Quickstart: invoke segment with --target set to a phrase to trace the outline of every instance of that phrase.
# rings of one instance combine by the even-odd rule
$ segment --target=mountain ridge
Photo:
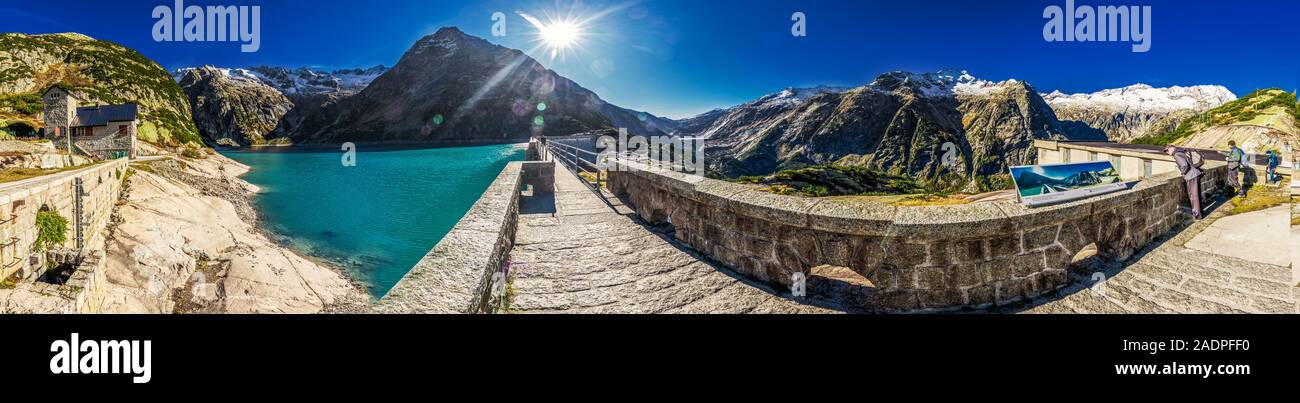
[[[1005,174],[1007,166],[1033,162],[1033,139],[1071,139],[1047,103],[1029,83],[1013,79],[997,82],[978,79],[961,69],[926,73],[898,71],[881,74],[870,83],[841,92],[827,91],[810,95],[794,102],[769,102],[791,93],[784,90],[732,108],[713,111],[681,121],[677,135],[705,137],[709,152],[708,167],[716,176],[731,177],[768,175],[780,171],[832,163],[870,167],[892,174],[904,174],[931,184],[942,181],[951,189],[976,190],[988,187],[988,177]],[[951,164],[943,163],[946,142],[956,146]]]
[[[326,143],[346,141],[464,143],[521,141],[534,134],[561,135],[625,126],[634,134],[661,134],[675,129],[677,121],[614,105],[600,99],[598,95],[549,69],[519,50],[507,48],[465,33],[454,27],[445,27],[414,42],[392,68],[343,69],[330,72],[262,66],[244,69],[225,69],[226,75],[238,80],[253,79],[280,92],[294,104],[291,110],[276,117],[281,122],[270,132],[261,135],[273,143]],[[202,94],[206,98],[235,99],[239,97]],[[227,110],[253,110],[250,106],[230,106]],[[187,70],[177,70],[178,77]]]
[[[1083,123],[1087,128],[1104,131],[1111,140],[1125,142],[1173,130],[1184,120],[1197,114],[1237,99],[1236,95],[1223,86],[1214,85],[1178,86],[1157,88],[1144,84],[1134,84],[1128,86],[1089,93],[1067,94],[1057,91],[1042,95],[1062,120]]]

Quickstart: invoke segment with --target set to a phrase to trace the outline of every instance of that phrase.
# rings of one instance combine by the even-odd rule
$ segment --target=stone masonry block
[[[1061,225],[1052,225],[1029,230],[1023,232],[1022,241],[1022,251],[1026,252],[1041,249],[1056,242],[1057,236],[1061,229]]]
[[[981,262],[989,260],[986,254],[986,241],[983,239],[967,239],[950,242],[948,245],[948,260],[953,263]]]
[[[917,286],[919,289],[930,290],[936,290],[948,288],[945,278],[946,274],[945,268],[941,267],[916,267]]]

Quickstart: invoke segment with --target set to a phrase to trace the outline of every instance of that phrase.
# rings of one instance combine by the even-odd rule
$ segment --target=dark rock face
[[[312,113],[304,113],[296,127],[281,127],[277,134],[290,137],[301,143],[331,143],[349,141],[472,143],[519,141],[534,135],[562,135],[614,127],[627,127],[632,134],[660,134],[665,121],[608,104],[590,91],[546,68],[522,52],[495,45],[452,28],[444,28],[414,44],[396,65],[354,96],[341,99]]]
[[[205,140],[210,143],[229,146],[254,145],[285,141],[276,133],[290,131],[301,123],[305,117],[358,92],[387,70],[383,65],[365,69],[348,69],[332,72],[316,71],[308,68],[290,69],[279,67],[260,66],[247,69],[206,67],[178,69],[173,75],[190,100],[191,108],[201,110],[194,115],[194,120]]]
[[[234,75],[228,70],[211,67],[188,69],[180,79],[180,85],[189,98],[195,121],[204,140],[210,143],[231,146],[265,144],[267,139],[266,135],[276,128],[282,118],[293,108],[294,104],[280,92],[251,77]]]
[[[1007,166],[1034,163],[1033,139],[1071,139],[1050,107],[1030,85],[1014,80],[998,83],[977,80],[961,71],[920,74],[897,72],[884,74],[868,85],[841,92],[825,91],[782,101],[779,94],[723,111],[716,111],[680,122],[677,134],[706,137],[708,165],[713,172],[730,177],[771,174],[778,171],[831,163],[865,166],[926,181],[952,182],[955,186],[979,177],[1007,173]],[[949,165],[944,163],[947,142],[954,151]]]

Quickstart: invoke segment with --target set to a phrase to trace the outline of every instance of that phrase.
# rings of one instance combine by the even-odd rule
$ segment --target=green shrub
[[[43,111],[44,107],[43,99],[39,93],[25,93],[23,94],[0,94],[0,109],[9,110],[25,115],[34,115]]]
[[[907,194],[925,191],[915,180],[905,176],[891,174],[875,169],[859,166],[830,164],[832,165],[820,165],[781,171],[768,176],[749,176],[731,180],[738,183],[761,185],[760,189],[768,192],[786,195],[800,194],[811,197],[854,195]]]
[[[184,146],[181,151],[182,156],[192,159],[200,159],[208,157],[199,147],[193,145],[193,142]]]
[[[824,186],[814,185],[809,186],[805,187],[800,190],[805,196],[812,197],[823,197],[827,196],[831,193],[828,188]]]
[[[42,210],[37,213],[36,222],[38,229],[38,236],[33,246],[37,250],[43,250],[52,245],[62,245],[66,240],[66,233],[69,222],[55,211],[51,210]]]

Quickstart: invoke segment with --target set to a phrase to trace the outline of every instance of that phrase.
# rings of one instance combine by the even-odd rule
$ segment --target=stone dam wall
[[[38,313],[87,313],[96,312],[102,299],[103,271],[101,267],[105,231],[122,188],[122,177],[126,172],[128,159],[118,159],[77,170],[57,173],[9,183],[0,184],[0,266],[0,278],[18,278],[15,289],[0,292],[29,292],[36,295],[59,296],[46,305],[26,307]],[[68,221],[64,244],[48,248],[70,251],[76,256],[77,236],[76,228],[79,222],[82,227],[83,252],[79,258],[68,257],[57,260],[77,263],[77,268],[65,284],[50,284],[36,281],[45,270],[45,262],[52,254],[35,251],[34,243],[39,233],[36,222],[36,214],[43,209],[55,211]],[[82,211],[79,218],[76,213],[76,179],[82,182]]]
[[[989,307],[1039,296],[1070,284],[1069,264],[1091,245],[1105,259],[1125,260],[1155,239],[1191,218],[1185,184],[1166,156],[1148,153],[1124,153],[1126,172],[1136,181],[1129,190],[1031,210],[1008,200],[944,206],[904,206],[839,198],[806,198],[761,192],[750,186],[700,177],[635,163],[613,162],[608,173],[608,189],[630,206],[648,224],[670,227],[677,241],[745,277],[788,290],[802,276],[809,296],[878,312],[920,312]],[[510,163],[458,224],[375,307],[382,313],[493,313],[493,276],[500,272],[514,243],[521,188],[531,187],[534,193],[554,192],[555,162],[528,161]],[[1227,167],[1208,160],[1201,186],[1207,200],[1224,185]],[[535,142],[527,150],[528,159],[538,159],[547,152]],[[1112,158],[1104,153],[1090,153],[1092,158]]]
[[[997,201],[945,206],[898,206],[833,198],[807,198],[766,193],[747,186],[630,163],[614,163],[609,172],[609,189],[630,205],[649,224],[671,226],[678,241],[746,277],[786,289],[794,285],[799,272],[805,279],[807,294],[874,311],[891,312],[936,311],[1010,303],[1048,293],[1071,283],[1067,270],[1074,257],[1092,244],[1104,258],[1123,260],[1191,216],[1185,183],[1176,173],[1162,173],[1141,180],[1128,190],[1059,205],[1030,209],[1013,202]],[[1210,160],[1201,186],[1210,194],[1224,182],[1227,168]]]
[[[375,310],[382,313],[490,313],[495,311],[492,295],[494,274],[501,272],[514,242],[521,187],[531,187],[534,193],[549,193],[554,191],[554,162],[529,161],[509,163],[474,205],[448,234],[377,303]],[[536,146],[530,145],[527,155],[536,155]]]

